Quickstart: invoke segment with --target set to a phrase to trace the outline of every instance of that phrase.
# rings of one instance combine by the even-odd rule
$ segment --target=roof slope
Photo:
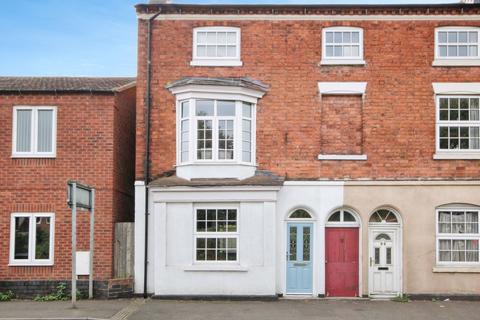
[[[0,92],[116,92],[120,91],[125,87],[129,87],[135,85],[136,78],[132,77],[0,77]]]

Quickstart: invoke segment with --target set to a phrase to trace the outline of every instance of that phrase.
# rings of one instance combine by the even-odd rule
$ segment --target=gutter
[[[143,295],[146,299],[148,295],[147,290],[147,277],[148,255],[148,228],[149,206],[149,192],[148,185],[150,181],[150,129],[151,121],[150,117],[151,101],[151,48],[152,26],[153,20],[162,13],[162,8],[159,8],[159,11],[152,16],[147,21],[147,46],[146,85],[145,108],[145,129],[146,133],[145,142],[145,160],[144,164],[145,186],[145,222],[144,267],[144,289]]]

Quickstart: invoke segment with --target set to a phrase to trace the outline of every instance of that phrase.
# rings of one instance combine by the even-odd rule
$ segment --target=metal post
[[[90,246],[89,273],[89,299],[93,299],[93,273],[94,241],[94,212],[95,204],[94,206],[95,200],[95,189],[92,189],[90,194],[91,198],[91,208],[90,229]]]
[[[72,242],[72,271],[71,296],[72,308],[76,309],[76,217],[77,211],[76,188],[76,184],[74,181],[72,184]]]

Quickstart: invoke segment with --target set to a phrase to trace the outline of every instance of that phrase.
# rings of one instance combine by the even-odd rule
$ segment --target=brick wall
[[[132,152],[134,136],[131,120],[125,122],[124,118],[129,112],[121,110],[128,108],[133,111],[134,105],[132,98],[128,103],[111,94],[5,94],[0,97],[0,183],[0,246],[4,249],[0,255],[0,280],[62,280],[71,278],[71,211],[66,204],[67,196],[66,191],[67,181],[72,179],[84,182],[96,188],[95,246],[94,279],[108,279],[112,277],[113,255],[113,224],[117,219],[128,220],[133,213],[131,199],[133,180],[133,156],[120,153],[113,145],[126,145],[125,153]],[[12,212],[55,212],[55,236],[54,265],[42,267],[9,267],[10,229],[10,216]],[[42,105],[57,106],[57,156],[53,159],[12,159],[12,109],[14,105]],[[79,210],[77,235],[78,239],[77,250],[89,250],[89,213]],[[124,93],[130,97],[135,94],[134,90]],[[120,133],[120,126],[124,132]]]
[[[263,81],[271,86],[269,92],[259,101],[257,113],[257,162],[260,169],[267,169],[292,178],[389,178],[470,178],[479,176],[480,168],[476,161],[436,161],[432,159],[435,149],[435,108],[431,82],[468,82],[480,80],[480,68],[465,67],[448,68],[431,66],[434,54],[434,29],[438,26],[461,25],[476,25],[476,22],[445,21],[222,21],[168,20],[154,22],[152,56],[152,175],[156,176],[175,167],[175,99],[164,87],[167,82],[186,76],[226,77],[247,76]],[[317,85],[318,81],[368,81],[363,110],[363,153],[368,154],[368,161],[317,161],[317,156],[321,151],[326,118],[322,119]],[[192,49],[192,29],[201,26],[233,26],[241,28],[243,67],[191,67]],[[364,28],[366,66],[318,66],[321,59],[321,29],[330,26],[353,26]],[[139,21],[139,58],[137,92],[137,133],[136,178],[143,178],[144,136],[144,101],[145,91],[146,21]],[[347,130],[348,122],[338,121],[342,133]],[[356,142],[352,150],[357,152],[359,148]]]

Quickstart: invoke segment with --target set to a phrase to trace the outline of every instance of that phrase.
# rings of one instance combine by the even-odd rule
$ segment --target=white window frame
[[[439,27],[435,29],[434,38],[434,60],[432,64],[434,66],[480,66],[480,28],[476,27],[460,26],[448,26],[446,27]],[[477,57],[441,57],[439,54],[439,33],[446,31],[455,31],[459,32],[466,31],[474,31],[478,32],[477,45]]]
[[[433,159],[445,160],[446,159],[480,159],[480,149],[440,149],[440,127],[443,126],[448,126],[446,127],[454,126],[458,127],[463,126],[478,126],[480,129],[480,120],[472,121],[460,121],[440,120],[440,98],[480,98],[479,94],[464,95],[452,94],[443,94],[441,95],[436,95],[435,99],[436,117],[435,139],[436,141],[436,152]]]
[[[54,237],[55,233],[55,213],[11,213],[10,234],[10,254],[9,265],[14,266],[50,266],[54,264],[54,245],[55,241]],[[49,259],[35,259],[36,224],[36,217],[46,217],[50,218],[50,234]],[[15,219],[19,217],[26,217],[30,219],[29,228],[29,245],[28,252],[29,256],[28,259],[15,259]]]
[[[240,264],[240,250],[239,252],[240,244],[240,212],[239,205],[235,204],[200,204],[194,206],[193,215],[194,226],[193,229],[193,258],[194,264],[202,265],[207,264],[211,264],[215,265],[222,264]],[[236,232],[197,232],[197,210],[207,210],[211,209],[218,210],[227,209],[235,209],[237,213],[236,214]],[[236,260],[197,260],[197,238],[236,238]]]
[[[480,242],[480,208],[472,206],[464,206],[460,207],[453,207],[437,208],[435,212],[435,222],[436,238],[435,242],[436,250],[436,262],[437,266],[444,267],[463,267],[461,266],[469,267],[471,266],[476,267],[480,267],[480,251],[479,254],[479,262],[469,262],[447,261],[440,261],[440,246],[439,244],[440,240],[476,240]],[[440,211],[474,211],[478,212],[479,233],[475,234],[446,233],[439,233],[439,215]],[[480,249],[480,243],[479,246]]]
[[[236,99],[229,96],[210,96],[208,97],[203,97],[182,99],[177,101],[177,165],[198,164],[230,164],[255,165],[256,135],[256,104],[246,99]],[[234,132],[233,150],[234,154],[233,159],[218,159],[218,120],[233,120]],[[197,120],[212,120],[212,159],[197,159]],[[217,101],[235,101],[235,116],[195,116],[196,100],[214,100],[214,114],[216,114],[217,105]],[[243,121],[243,102],[251,104],[252,112],[252,117],[247,119],[251,121],[251,157],[250,162],[244,162],[242,157],[243,147],[242,143],[243,139],[242,125]],[[181,140],[182,136],[181,127],[181,122],[189,120],[189,149],[188,160],[182,162],[181,153]],[[182,117],[181,110],[182,103],[188,100],[189,104],[189,113],[188,117]]]
[[[53,106],[14,106],[13,109],[12,141],[12,158],[56,158],[56,152],[57,118],[57,107]],[[31,150],[27,152],[21,152],[16,150],[17,146],[17,110],[32,110],[31,139]],[[52,126],[52,152],[38,152],[38,134],[37,130],[38,126],[38,110],[47,110],[53,112]]]
[[[322,29],[322,57],[320,65],[365,65],[364,54],[364,33],[362,28],[356,27],[347,27],[340,26],[336,27],[330,27]],[[326,54],[326,32],[359,32],[359,56],[357,57],[352,56],[346,57],[345,56],[339,57],[328,57]],[[344,45],[343,43],[339,45]]]
[[[243,64],[241,60],[241,29],[237,27],[227,27],[213,26],[211,27],[199,27],[193,29],[193,34],[192,57],[191,66],[231,66],[229,67],[238,66],[242,66]],[[235,57],[198,57],[197,52],[197,36],[199,32],[232,32],[236,33],[236,53]]]

